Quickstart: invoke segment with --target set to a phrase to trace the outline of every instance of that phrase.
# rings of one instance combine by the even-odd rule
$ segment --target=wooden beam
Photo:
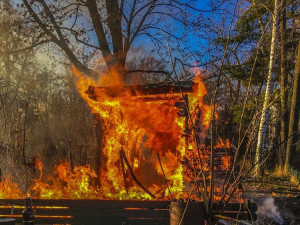
[[[128,200],[108,200],[90,199],[92,200],[86,199],[32,199],[32,202],[37,206],[60,206],[72,208],[83,208],[87,207],[92,209],[95,208],[102,209],[109,208],[114,209],[139,208],[162,209],[167,209],[170,203],[169,201],[164,201],[136,200],[132,201]],[[25,206],[25,200],[21,199],[0,199],[0,206],[7,205],[11,205],[13,204],[21,206]]]
[[[104,87],[98,87],[90,86],[86,92],[90,98],[96,101],[99,100],[103,96],[116,97],[135,96],[158,95],[170,94],[175,93],[190,93],[198,88],[198,84],[191,81],[183,81],[179,83],[174,82],[162,83],[142,85],[122,86]]]

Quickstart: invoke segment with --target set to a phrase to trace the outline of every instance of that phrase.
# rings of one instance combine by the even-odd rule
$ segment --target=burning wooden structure
[[[190,188],[185,186],[194,180],[194,173],[202,167],[208,171],[209,167],[208,159],[209,149],[205,145],[205,135],[211,119],[212,107],[203,103],[203,99],[206,92],[205,86],[201,80],[191,81],[129,86],[121,85],[101,87],[101,82],[91,82],[79,76],[78,85],[79,91],[94,113],[101,117],[101,137],[98,137],[99,149],[96,161],[99,162],[95,173],[90,166],[78,166],[70,167],[69,163],[63,162],[57,166],[53,176],[44,177],[42,163],[37,159],[37,168],[40,172],[40,177],[36,179],[31,187],[31,194],[37,207],[36,224],[43,224],[123,224],[162,224],[170,224],[170,215],[173,220],[178,219],[176,208],[170,207],[170,199],[185,199]],[[215,147],[216,151],[215,158],[216,164],[215,168],[222,176],[227,173],[232,166],[233,153],[228,141],[220,140]],[[22,210],[22,200],[0,200],[0,207],[1,217],[12,217],[20,220],[20,214]],[[236,217],[238,211],[241,219],[250,218],[248,208],[243,204],[229,202],[224,215]],[[203,203],[191,201],[189,205],[186,218],[197,216],[199,224],[204,224],[205,215]],[[200,145],[203,165],[194,162],[196,151]],[[20,191],[16,194],[4,195],[5,198],[24,198]],[[5,180],[11,190],[18,186]],[[14,215],[10,215],[11,207],[15,203]],[[92,182],[95,178],[99,181],[98,185]],[[217,209],[218,205],[213,206]]]
[[[177,161],[180,166],[183,165],[186,172],[194,170],[194,165],[191,164],[191,158],[194,157],[195,149],[201,146],[201,151],[204,165],[208,170],[209,166],[209,161],[207,157],[210,155],[209,150],[205,145],[205,134],[210,122],[211,107],[203,104],[203,98],[206,93],[205,87],[201,81],[196,82],[192,81],[184,81],[180,82],[169,82],[154,84],[126,86],[99,87],[89,86],[85,93],[92,102],[92,104],[104,102],[103,97],[111,99],[118,99],[118,104],[122,105],[122,101],[133,101],[137,112],[132,113],[136,115],[141,109],[141,113],[150,114],[146,119],[153,117],[150,112],[143,111],[139,106],[140,102],[144,106],[159,104],[163,107],[166,106],[165,111],[157,111],[166,119],[159,122],[169,124],[177,124],[178,128],[175,132],[171,129],[165,129],[171,126],[161,129],[165,124],[159,125],[154,132],[154,142],[161,142],[157,149],[157,143],[150,145],[152,151],[162,155],[164,158],[167,151],[179,155],[175,160],[180,160]],[[228,140],[224,142],[220,139],[218,144],[215,147],[215,172],[220,176],[224,176],[232,168],[233,158],[233,151]],[[123,111],[126,113],[126,107],[119,107],[121,113],[119,117],[125,118]],[[168,112],[177,113],[168,120]],[[168,137],[173,141],[177,141],[177,144],[168,143]],[[167,170],[169,166],[167,162],[165,166]],[[153,114],[157,113],[154,107]],[[145,136],[148,135],[146,129]],[[131,154],[127,149],[127,154]],[[174,133],[177,135],[174,139]],[[151,159],[157,162],[157,159]],[[144,126],[143,123],[138,125]],[[134,164],[134,160],[130,163]],[[101,150],[101,146],[98,148]]]

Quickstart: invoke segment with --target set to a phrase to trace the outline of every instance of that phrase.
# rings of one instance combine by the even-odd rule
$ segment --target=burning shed
[[[107,82],[106,78],[101,79],[97,82],[83,77],[76,71],[78,79],[78,90],[91,108],[94,113],[100,115],[102,130],[102,140],[99,147],[99,164],[99,176],[104,198],[121,199],[149,199],[154,198],[159,199],[168,197],[177,198],[183,197],[186,183],[190,174],[190,168],[186,162],[197,153],[196,149],[201,145],[204,154],[200,157],[206,158],[204,142],[205,135],[211,119],[212,107],[203,103],[203,99],[207,92],[204,84],[199,76],[195,80],[176,82],[167,82],[155,84],[125,86],[116,78],[116,83],[110,79],[109,86],[104,86]],[[134,174],[149,192],[143,191],[130,175]],[[231,157],[224,157],[220,159],[224,165],[230,164]],[[223,146],[220,148],[227,148],[221,139]],[[122,156],[127,159],[123,162]],[[195,166],[200,168],[200,164]]]
[[[36,217],[38,221],[52,221],[58,223],[83,224],[92,217],[96,225],[101,221],[106,221],[106,224],[122,224],[126,222],[141,224],[169,224],[171,215],[171,220],[181,221],[181,216],[171,214],[177,210],[183,213],[183,208],[169,208],[170,199],[183,199],[188,197],[186,190],[190,192],[190,184],[195,178],[194,173],[202,168],[209,171],[209,149],[205,145],[205,136],[211,120],[212,107],[203,103],[203,99],[206,94],[206,87],[199,77],[193,81],[169,82],[154,84],[128,86],[118,83],[108,86],[103,85],[103,80],[95,81],[82,76],[76,70],[78,91],[99,119],[98,128],[98,152],[96,173],[92,170],[90,165],[82,166],[76,166],[72,169],[68,163],[64,162],[56,167],[56,175],[44,179],[42,164],[38,159],[37,168],[40,172],[40,177],[34,181],[30,188],[32,197],[39,199],[34,201],[52,210],[44,211]],[[232,165],[232,156],[230,152],[230,143],[220,139],[215,148],[216,171],[228,171]],[[204,218],[207,216],[202,202],[193,202],[187,213],[198,217],[199,224],[204,224]],[[237,204],[228,204],[228,216],[236,215]],[[17,201],[16,200],[1,201],[6,212],[10,210],[9,205]],[[240,214],[241,218],[249,218],[246,207]],[[181,201],[172,204],[184,205],[188,204]],[[98,184],[92,183],[94,179],[98,179]],[[159,201],[137,201],[150,199]],[[21,194],[14,198],[24,198]],[[193,160],[200,156],[201,160]],[[7,213],[1,216],[8,217]],[[215,204],[216,210],[219,205]],[[217,194],[214,198],[218,200]]]

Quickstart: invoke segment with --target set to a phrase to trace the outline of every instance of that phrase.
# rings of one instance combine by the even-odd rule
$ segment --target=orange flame
[[[0,199],[8,199],[23,198],[24,196],[21,192],[19,188],[18,189],[18,184],[13,182],[11,178],[9,176],[2,181],[0,183]]]
[[[34,192],[33,196],[37,196],[44,199],[91,199],[98,198],[99,195],[95,187],[91,186],[91,180],[96,177],[97,177],[94,171],[91,170],[90,166],[75,166],[73,170],[70,168],[70,164],[67,162],[61,162],[61,164],[57,166],[54,176],[50,176],[44,181],[41,179],[36,180],[34,184],[31,188]]]
[[[160,153],[162,160],[161,159],[165,174],[169,181],[170,188],[173,196],[179,198],[183,189],[183,168],[181,163],[186,151],[186,140],[183,135],[185,128],[185,118],[176,116],[179,110],[174,107],[175,102],[180,100],[182,95],[178,93],[171,93],[154,96],[150,96],[156,101],[147,101],[142,97],[133,96],[128,92],[122,92],[122,97],[112,97],[103,92],[96,93],[97,101],[90,99],[86,93],[89,86],[114,86],[115,89],[124,86],[116,74],[112,72],[109,80],[105,76],[96,81],[83,76],[74,68],[72,69],[77,79],[77,86],[81,95],[86,101],[94,113],[98,113],[104,120],[104,128],[106,135],[104,143],[103,153],[106,158],[105,166],[102,168],[100,180],[104,197],[124,199],[125,198],[150,198],[128,178],[128,172],[125,171],[126,179],[129,183],[126,191],[121,171],[119,151],[123,149],[126,155],[130,159],[134,171],[141,181],[151,192],[159,195],[165,185],[161,170],[155,153]],[[189,95],[189,110],[194,120],[199,119],[202,123],[202,135],[208,127],[211,119],[211,107],[207,105],[203,104],[203,97],[208,93],[199,75],[195,80],[199,87]],[[201,110],[200,118],[197,118],[198,114],[195,113],[196,109]]]
[[[103,121],[104,136],[101,150],[103,155],[102,167],[99,178],[89,165],[71,167],[68,162],[62,162],[56,166],[53,175],[45,176],[43,172],[43,166],[40,160],[36,160],[36,168],[40,171],[39,178],[34,181],[30,189],[32,190],[31,196],[35,198],[54,199],[151,199],[150,195],[146,193],[133,180],[130,169],[122,160],[120,153],[121,149],[125,154],[132,171],[141,183],[159,199],[170,194],[165,182],[164,175],[166,176],[173,198],[181,198],[184,187],[183,181],[188,176],[183,174],[184,167],[182,162],[186,157],[190,158],[197,148],[192,133],[195,132],[202,140],[205,135],[206,131],[210,124],[212,115],[212,107],[203,103],[203,98],[208,93],[200,75],[196,77],[194,81],[198,86],[188,96],[188,106],[190,118],[178,117],[179,109],[173,106],[176,102],[181,101],[182,93],[173,92],[148,96],[133,95],[128,91],[116,72],[112,71],[108,76],[102,76],[97,80],[82,76],[73,66],[72,70],[76,78],[78,91],[94,113],[100,115]],[[7,179],[0,183],[0,198],[18,198],[23,197],[16,184]],[[95,100],[91,99],[86,92],[90,86],[99,87],[113,87],[118,96],[110,95],[97,89],[95,93]],[[205,152],[203,150],[203,162],[207,162]],[[158,160],[157,152],[161,160],[161,166]],[[191,119],[195,127],[190,124]]]

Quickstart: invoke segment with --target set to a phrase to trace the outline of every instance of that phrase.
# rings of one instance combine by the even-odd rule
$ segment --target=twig
[[[199,144],[200,144],[199,138],[196,131],[193,120],[190,113],[187,103],[184,97],[184,94],[181,87],[178,75],[177,76],[175,65],[173,62],[170,48],[168,40],[164,32],[164,31],[161,30],[165,38],[167,44],[169,56],[170,58],[170,62],[172,66],[172,71],[174,71],[175,76],[178,83],[181,94],[184,101],[185,108],[192,127],[193,135],[195,143],[196,149],[197,147],[197,152],[200,165],[200,169],[199,176],[202,175],[203,181],[203,189],[201,183],[200,183],[202,194],[203,192],[203,200],[205,208],[206,214],[209,215],[209,204],[207,200],[207,192],[206,177],[203,171],[204,170],[204,166],[201,159],[200,150]],[[185,212],[188,206],[188,205],[193,189],[192,190],[189,197],[187,201],[187,204],[181,220],[180,224],[182,223]],[[197,179],[194,180],[197,181]],[[195,186],[196,182],[194,185]]]
[[[128,187],[125,174],[124,160],[120,151],[121,164],[124,181],[124,185],[127,192],[128,188]]]
[[[166,176],[164,172],[164,170],[162,166],[160,156],[158,152],[157,151],[157,155],[161,169],[166,183],[169,193],[171,200],[172,198],[172,194],[167,180]]]
[[[237,0],[235,6],[230,25],[228,29],[227,40],[227,42],[224,50],[220,68],[219,73],[218,71],[217,83],[215,87],[214,94],[212,100],[212,108],[213,106],[211,117],[211,135],[210,164],[210,190],[209,194],[210,210],[211,215],[209,216],[212,216],[213,212],[214,192],[214,155],[215,135],[215,116],[216,106],[215,108],[217,94],[220,84],[221,75],[223,71],[223,68],[229,45],[231,30],[233,23],[234,17],[236,12],[238,1],[239,0]]]
[[[190,192],[189,197],[188,197],[186,205],[182,215],[181,218],[179,225],[182,225],[184,217],[186,213],[190,200],[192,194],[197,183],[197,181],[200,175],[204,173],[202,173],[204,168],[203,166],[202,168],[199,172],[196,178],[191,191]],[[207,198],[206,201],[204,199],[204,204],[207,204]],[[204,208],[208,209],[208,205],[207,207]],[[206,191],[203,192],[206,193]],[[202,186],[201,189],[202,191]]]
[[[27,118],[28,104],[30,103],[26,102],[25,105],[25,111],[24,120],[23,141],[23,146],[22,151],[23,161],[25,169],[26,181],[26,193],[28,193],[28,177],[29,179],[28,171],[26,163],[26,157],[25,153],[26,147],[26,130]]]
[[[277,145],[268,150],[268,151],[264,156],[263,154],[262,158],[251,167],[244,176],[240,175],[240,177],[236,179],[230,187],[229,190],[232,188],[233,188],[230,194],[229,195],[228,199],[226,200],[226,204],[228,203],[231,197],[234,193],[236,190],[238,186],[252,171],[255,167],[261,163],[263,163],[266,158],[271,154],[272,150],[276,149],[277,148],[286,142],[292,135],[285,140],[281,142]]]
[[[215,217],[226,220],[230,220],[238,223],[242,223],[246,225],[251,225],[251,224],[245,221],[241,220],[239,220],[228,217],[221,215],[215,215]]]
[[[122,159],[123,158],[128,168],[133,179],[137,184],[138,185],[148,194],[153,198],[155,198],[155,195],[150,192],[146,187],[142,185],[138,179],[136,177],[133,171],[125,154],[122,148],[120,151],[120,155]]]

